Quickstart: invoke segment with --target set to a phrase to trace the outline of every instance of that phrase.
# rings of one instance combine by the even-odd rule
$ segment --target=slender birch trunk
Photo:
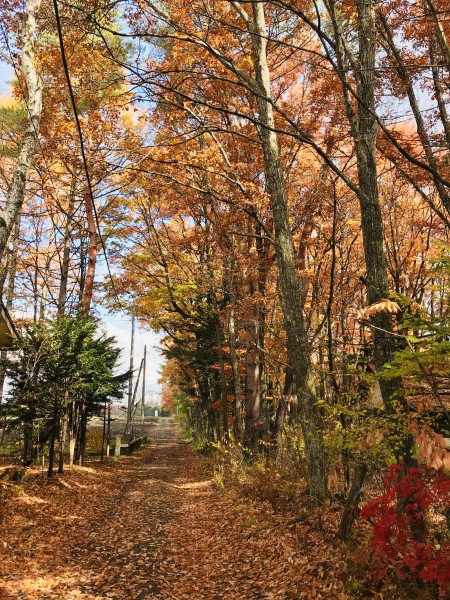
[[[42,109],[42,84],[36,67],[34,43],[36,28],[36,13],[40,5],[40,0],[28,0],[25,11],[21,32],[22,45],[21,50],[21,68],[28,93],[27,104],[28,111],[27,120],[27,125],[17,161],[13,172],[12,179],[7,194],[4,208],[0,212],[0,260],[3,255],[11,232],[17,219],[24,200],[26,186],[31,165],[37,147]]]

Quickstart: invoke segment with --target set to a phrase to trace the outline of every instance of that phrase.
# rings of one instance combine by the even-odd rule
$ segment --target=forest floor
[[[169,600],[268,600],[309,599],[322,598],[339,600],[352,597],[345,592],[346,557],[335,537],[335,529],[323,519],[319,530],[316,520],[300,522],[274,512],[271,506],[218,490],[192,452],[191,447],[178,437],[175,426],[162,418],[163,423],[154,427],[151,444],[134,456],[122,457],[121,461],[75,468],[50,480],[37,473],[27,475],[18,486],[9,489],[1,499],[0,546],[0,600],[65,600],[110,598],[124,600],[160,599]]]

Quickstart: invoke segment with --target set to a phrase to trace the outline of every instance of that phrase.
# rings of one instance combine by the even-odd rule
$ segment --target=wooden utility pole
[[[146,375],[146,358],[147,348],[145,344],[144,348],[143,367],[142,392],[141,403],[141,415],[142,423],[146,422],[145,421],[145,397]]]
[[[130,439],[133,439],[133,427],[132,422],[139,402],[136,402],[136,398],[139,386],[140,379],[142,370],[143,369],[144,359],[142,359],[140,365],[132,396],[130,416],[131,432]]]

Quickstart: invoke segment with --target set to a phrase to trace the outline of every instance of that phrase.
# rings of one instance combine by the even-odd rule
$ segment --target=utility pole
[[[143,367],[144,361],[144,359],[142,359],[140,365],[137,378],[135,384],[131,405],[131,414],[130,423],[132,423],[135,414],[139,403],[139,401],[136,402],[136,398],[139,385],[140,381],[140,378]],[[133,439],[133,425],[131,425],[131,435],[130,439]]]
[[[135,315],[133,311],[132,318],[131,340],[130,353],[130,364],[129,368],[131,375],[129,380],[128,395],[127,417],[125,429],[125,434],[128,434],[130,426],[131,421],[131,417],[133,397],[133,373],[134,351],[135,322]]]
[[[144,424],[145,420],[145,396],[146,374],[146,358],[147,348],[145,344],[144,348],[143,367],[142,392],[141,405],[141,412],[142,424]]]

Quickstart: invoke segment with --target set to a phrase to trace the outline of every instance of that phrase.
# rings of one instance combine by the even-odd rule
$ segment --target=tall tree
[[[25,193],[28,176],[36,149],[38,145],[41,115],[42,111],[42,85],[40,76],[37,69],[35,55],[36,13],[40,5],[40,0],[28,0],[25,5],[20,36],[21,58],[21,74],[25,83],[25,98],[27,105],[27,125],[6,198],[4,207],[0,212],[0,259],[3,255],[12,229],[17,219],[24,200]]]

